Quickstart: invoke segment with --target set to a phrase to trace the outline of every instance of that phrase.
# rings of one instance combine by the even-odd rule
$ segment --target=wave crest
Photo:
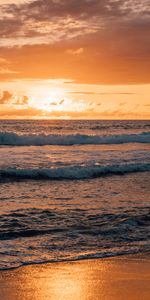
[[[7,179],[18,180],[26,180],[24,179],[33,180],[76,180],[97,178],[99,177],[111,175],[123,175],[129,173],[150,171],[150,164],[144,163],[140,163],[142,164],[131,164],[113,165],[99,166],[95,165],[91,166],[78,166],[66,167],[47,169],[19,169],[15,168],[1,169],[0,172],[0,181]]]
[[[133,143],[150,143],[150,132],[145,132],[138,134],[132,134],[110,135],[106,136],[92,135],[83,135],[79,134],[71,135],[63,135],[59,134],[59,135],[52,134],[48,135],[42,134],[38,135],[34,134],[30,135],[19,135],[15,133],[4,132],[0,132],[0,145],[19,146],[34,146],[55,145],[62,145],[67,146],[71,145],[98,144],[112,144]]]

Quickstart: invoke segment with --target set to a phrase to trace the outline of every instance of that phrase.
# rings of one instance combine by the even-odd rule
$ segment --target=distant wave
[[[95,144],[112,144],[133,143],[150,143],[150,132],[145,132],[138,134],[132,134],[112,135],[105,136],[93,135],[82,135],[78,134],[74,135],[46,135],[42,134],[38,135],[32,134],[34,135],[19,135],[15,133],[1,132],[0,133],[0,145],[21,146],[30,146],[57,145],[74,145]]]
[[[91,166],[74,166],[57,168],[47,169],[49,168],[43,169],[20,169],[14,168],[0,169],[0,181],[7,179],[18,180],[22,180],[26,179],[31,180],[68,180],[89,179],[96,178],[104,176],[113,175],[123,175],[128,173],[141,172],[150,171],[150,164],[144,163],[138,164],[134,164],[130,163],[132,164],[113,165],[99,166],[95,165]]]

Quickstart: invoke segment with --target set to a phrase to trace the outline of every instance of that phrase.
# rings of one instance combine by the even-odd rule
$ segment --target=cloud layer
[[[4,4],[0,2],[1,13],[0,16],[0,31],[1,45],[7,46],[30,44],[44,44],[55,43],[56,41],[65,40],[91,33],[103,33],[107,29],[110,33],[112,26],[115,31],[118,27],[123,30],[127,30],[130,29],[134,31],[139,27],[148,26],[150,23],[149,15],[150,11],[148,0],[133,0],[135,1],[127,0],[68,0],[49,0],[15,1],[11,2],[6,0]]]
[[[150,67],[150,11],[149,0],[61,0],[0,0],[0,52],[2,59],[9,59],[12,65],[7,68],[1,67],[2,60],[0,63],[0,78],[14,78],[29,77],[33,78],[37,77],[54,78],[68,78],[73,79],[79,82],[94,83],[146,83],[150,81],[148,74],[148,70]]]

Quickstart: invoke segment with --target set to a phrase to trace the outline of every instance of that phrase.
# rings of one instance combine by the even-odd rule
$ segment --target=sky
[[[48,118],[53,119],[132,119],[150,119],[150,12],[149,0],[0,0],[0,119],[44,119]]]

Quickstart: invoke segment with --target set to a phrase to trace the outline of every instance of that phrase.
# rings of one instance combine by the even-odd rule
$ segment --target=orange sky
[[[150,25],[149,0],[69,0],[0,0],[0,118],[63,118],[130,119],[148,119],[150,115],[150,77],[149,73],[150,67]]]

